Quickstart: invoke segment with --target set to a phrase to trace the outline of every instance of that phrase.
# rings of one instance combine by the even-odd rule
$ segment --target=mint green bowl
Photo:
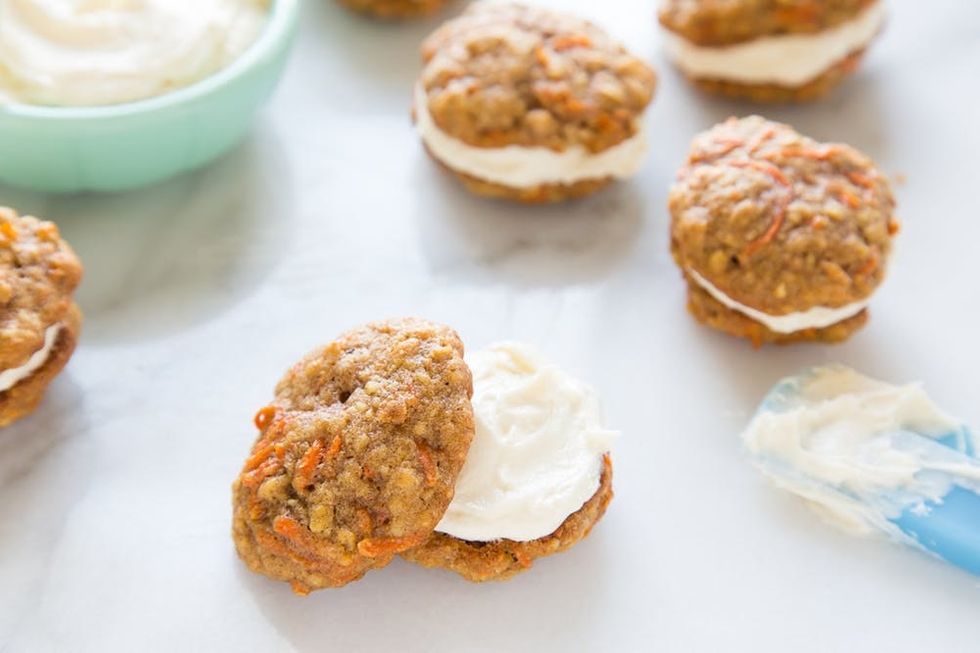
[[[269,21],[257,41],[227,68],[198,83],[158,97],[131,103],[99,107],[47,107],[27,105],[0,105],[0,181],[28,189],[47,192],[118,191],[150,184],[205,165],[238,144],[246,135],[257,111],[271,95],[287,60],[297,26],[300,0],[273,0]]]

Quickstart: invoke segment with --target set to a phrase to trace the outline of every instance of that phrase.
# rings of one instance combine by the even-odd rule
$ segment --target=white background
[[[819,139],[845,141],[871,154],[887,173],[908,179],[896,187],[904,228],[889,279],[873,302],[871,324],[845,345],[758,349],[698,326],[684,312],[684,285],[668,254],[666,192],[693,134],[730,115],[750,113],[754,107],[707,98],[692,91],[662,59],[650,0],[566,1],[594,15],[656,64],[662,81],[649,117],[652,153],[640,177],[584,202],[548,208],[523,208],[471,198],[425,159],[407,115],[420,41],[439,21],[381,26],[353,17],[326,0],[307,1],[297,52],[281,88],[247,144],[207,171],[126,195],[47,198],[0,187],[0,202],[56,220],[87,266],[80,300],[88,318],[79,350],[35,416],[0,432],[0,649],[6,651],[633,651],[980,651],[978,580],[914,552],[839,534],[763,481],[739,449],[738,434],[765,390],[781,376],[815,363],[840,360],[888,381],[919,380],[953,414],[979,426],[977,249],[980,236],[977,112],[980,93],[980,4],[963,0],[891,2],[892,18],[861,72],[824,103],[799,108],[757,108]],[[505,337],[529,341],[599,388],[610,425],[624,432],[614,452],[616,500],[588,540],[508,583],[472,585],[447,572],[425,570],[400,561],[345,588],[296,597],[287,586],[248,573],[237,560],[229,536],[231,483],[255,435],[251,420],[286,367],[308,350],[360,322],[408,313],[453,324],[471,349]]]

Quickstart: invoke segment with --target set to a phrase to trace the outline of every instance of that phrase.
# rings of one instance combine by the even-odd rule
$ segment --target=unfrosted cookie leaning
[[[446,23],[426,40],[422,49],[424,69],[415,89],[414,114],[419,135],[431,156],[461,179],[469,190],[482,195],[526,202],[551,202],[587,195],[617,179],[633,175],[643,163],[647,150],[641,118],[653,95],[656,81],[653,70],[593,24],[570,15],[518,4],[479,2],[462,16]]]
[[[447,508],[474,433],[471,374],[463,360],[463,345],[453,330],[417,318],[374,323],[352,330],[298,362],[277,385],[275,400],[257,413],[258,438],[233,488],[234,519],[233,536],[239,555],[252,570],[290,583],[297,593],[346,584],[361,577],[368,570],[386,565],[396,553],[420,544],[430,535]]]
[[[339,0],[340,3],[356,11],[382,19],[406,19],[433,14],[446,4],[448,0]]]
[[[683,73],[701,88],[708,91],[762,102],[807,101],[823,96],[857,68],[865,50],[883,26],[886,12],[883,0],[663,0],[659,16],[668,54]]]
[[[20,215],[11,209],[0,207],[0,426],[5,426],[33,411],[40,402],[49,383],[62,370],[75,348],[81,325],[81,312],[72,297],[81,279],[83,267],[68,244],[61,238],[55,224]]]
[[[835,342],[844,340],[867,321],[867,304],[884,277],[893,239],[898,230],[890,184],[867,156],[846,145],[816,142],[783,125],[754,116],[742,119],[733,118],[696,137],[669,196],[672,253],[688,284],[688,308],[699,321],[755,343],[809,341]]]
[[[467,357],[474,376],[473,404],[477,423],[476,437],[456,486],[456,495],[434,532],[421,546],[402,553],[403,557],[424,566],[449,569],[472,581],[504,580],[530,568],[535,559],[564,551],[586,536],[603,515],[612,497],[612,467],[608,452],[615,434],[602,426],[598,400],[593,390],[546,360],[527,345],[500,343]]]

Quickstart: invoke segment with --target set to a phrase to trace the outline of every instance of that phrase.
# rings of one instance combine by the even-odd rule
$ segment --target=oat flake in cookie
[[[664,47],[679,69],[699,87],[707,91],[762,102],[806,101],[822,97],[857,68],[867,47],[881,30],[886,18],[885,0],[664,0],[658,17],[664,29]]]
[[[11,209],[0,207],[0,426],[5,426],[33,411],[40,402],[48,385],[66,364],[75,347],[81,326],[81,313],[73,299],[73,293],[82,279],[82,266],[69,245],[61,239],[56,225],[32,217],[20,216]]]
[[[588,195],[617,179],[634,175],[643,163],[647,150],[641,118],[653,96],[656,79],[652,69],[597,27],[574,16],[519,4],[476,2],[464,15],[445,24],[426,40],[422,49],[424,69],[415,89],[414,114],[417,128],[428,153],[477,194],[526,202],[551,202]]]
[[[884,277],[898,224],[893,215],[895,203],[887,180],[868,157],[846,145],[818,143],[783,125],[755,116],[742,119],[733,118],[696,137],[687,160],[670,192],[671,250],[688,284],[688,308],[699,321],[757,344],[804,341],[843,342],[867,321],[867,304]]]
[[[433,14],[446,4],[448,0],[338,0],[344,5],[353,10],[384,20],[396,20],[413,18]]]
[[[274,400],[255,416],[260,433],[233,488],[233,536],[240,557],[254,571],[291,583],[296,593],[344,585],[389,562],[395,554],[424,542],[442,517],[453,496],[453,488],[474,434],[471,373],[463,360],[463,346],[454,330],[419,319],[401,319],[373,323],[353,330],[308,355],[289,370],[277,386]]]

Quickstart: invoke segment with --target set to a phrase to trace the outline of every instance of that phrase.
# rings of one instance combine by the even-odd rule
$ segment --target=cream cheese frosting
[[[257,38],[267,21],[269,0],[0,0],[0,103],[12,103],[63,106],[91,106],[117,104],[154,97],[197,82],[223,68],[242,54]]]
[[[637,173],[643,164],[648,150],[647,140],[642,124],[634,136],[602,152],[592,153],[582,146],[575,146],[559,152],[543,147],[527,147],[514,145],[494,148],[475,147],[451,136],[437,126],[428,110],[428,101],[424,88],[417,84],[415,92],[416,127],[420,136],[434,157],[453,170],[479,179],[513,188],[530,188],[545,184],[571,184],[586,180],[629,177]]]
[[[740,303],[723,292],[692,268],[688,268],[687,272],[696,282],[716,300],[731,309],[741,313],[764,325],[771,331],[778,333],[791,333],[812,328],[824,328],[840,322],[856,315],[867,307],[870,298],[835,308],[818,306],[799,312],[794,312],[782,315],[771,315]]]
[[[926,510],[927,502],[940,502],[954,483],[974,488],[980,485],[980,465],[968,463],[962,453],[976,452],[976,443],[968,430],[959,422],[942,411],[917,384],[897,386],[872,379],[844,366],[834,365],[814,369],[778,383],[741,437],[746,448],[754,457],[757,465],[775,484],[805,499],[825,520],[856,535],[884,533],[906,542],[908,538],[891,522],[907,510]]]
[[[848,22],[813,34],[794,34],[762,37],[743,43],[726,46],[699,46],[672,32],[664,32],[665,46],[668,54],[682,71],[693,77],[724,80],[749,84],[775,84],[793,87],[800,86],[816,78],[849,55],[864,48],[873,38],[884,23],[886,12],[884,0],[878,0]]]
[[[35,351],[23,365],[18,367],[0,371],[0,392],[4,392],[10,389],[20,382],[28,378],[44,365],[48,360],[62,328],[60,324],[48,327],[45,331],[43,346],[39,350]]]
[[[602,426],[599,403],[594,390],[547,362],[529,346],[505,341],[466,356],[474,379],[473,405],[477,432],[455,487],[455,496],[435,530],[468,541],[492,541],[502,539],[529,541],[550,535],[572,514],[584,505],[599,488],[603,454],[607,452],[617,434]]]

